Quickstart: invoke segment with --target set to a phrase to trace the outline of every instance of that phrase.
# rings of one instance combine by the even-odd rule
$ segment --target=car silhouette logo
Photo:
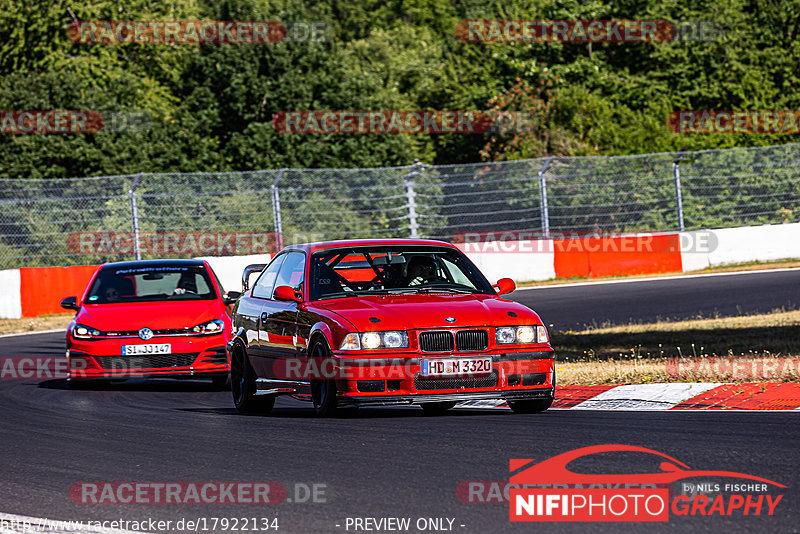
[[[152,330],[148,328],[143,328],[138,331],[138,337],[143,340],[147,340],[151,339],[154,335]]]
[[[550,483],[575,484],[624,484],[628,483],[641,484],[668,484],[690,477],[725,477],[746,479],[770,484],[782,488],[786,486],[768,479],[737,472],[709,470],[695,470],[676,459],[658,451],[641,447],[618,444],[609,444],[585,447],[566,452],[537,463],[532,459],[511,460],[509,466],[511,472],[510,483],[519,485]],[[593,454],[610,452],[639,452],[661,457],[660,472],[632,474],[594,474],[573,472],[566,465],[578,458]]]
[[[452,323],[456,322],[456,319],[453,317],[448,317],[444,320],[447,321],[445,322]]]

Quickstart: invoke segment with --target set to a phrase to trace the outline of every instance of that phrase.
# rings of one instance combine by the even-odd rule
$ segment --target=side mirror
[[[241,296],[241,292],[232,291],[228,291],[223,297],[223,303],[226,305],[234,304]]]
[[[302,302],[302,295],[293,288],[289,286],[283,285],[285,286],[278,286],[275,290],[273,295],[275,299],[280,300],[289,301]]]
[[[252,264],[245,267],[242,277],[242,283],[243,291],[249,290],[249,278],[252,273],[259,272],[263,271],[267,264]]]
[[[509,278],[501,278],[493,287],[499,295],[506,294],[513,292],[517,288],[513,280]]]
[[[61,307],[68,310],[72,310],[76,311],[80,310],[80,305],[79,307],[77,303],[77,299],[74,295],[69,297],[65,298],[60,302]]]

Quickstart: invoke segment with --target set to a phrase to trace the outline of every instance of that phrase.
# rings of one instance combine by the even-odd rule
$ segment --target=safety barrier
[[[770,261],[800,257],[800,223],[668,233],[578,237],[574,238],[524,241],[504,239],[457,244],[492,282],[502,277],[510,277],[518,282],[579,277],[596,277],[695,271],[713,266],[754,261]],[[58,303],[66,296],[81,295],[96,266],[22,268],[0,271],[0,318],[32,317],[63,312]],[[240,290],[241,271],[247,264],[268,262],[269,254],[245,256],[205,257],[226,289]]]

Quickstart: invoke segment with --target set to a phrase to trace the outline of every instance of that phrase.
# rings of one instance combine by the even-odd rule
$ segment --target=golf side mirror
[[[78,311],[80,308],[77,303],[77,299],[74,295],[63,299],[60,303],[61,307],[65,309],[70,310]]]

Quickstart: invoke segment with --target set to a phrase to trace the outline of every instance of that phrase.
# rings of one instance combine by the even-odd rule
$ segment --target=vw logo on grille
[[[456,322],[456,319],[453,317],[449,317],[445,318],[445,320],[450,323],[452,323]]]
[[[152,330],[148,328],[143,328],[138,331],[138,337],[143,340],[148,340],[152,338],[154,334]]]

